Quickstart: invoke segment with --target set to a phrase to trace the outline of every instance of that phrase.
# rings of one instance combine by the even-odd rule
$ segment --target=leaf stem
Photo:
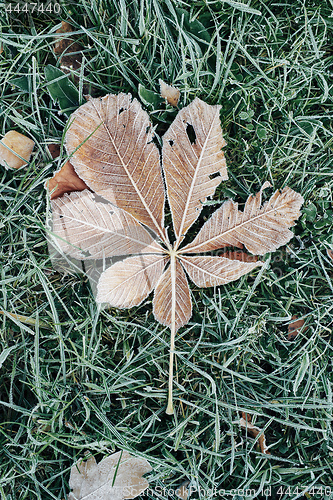
[[[171,332],[170,345],[169,377],[168,390],[168,403],[166,413],[170,415],[174,414],[173,401],[173,375],[174,353],[175,342],[176,324],[176,265],[176,260],[177,256],[176,252],[170,252],[171,281],[171,291],[172,295],[171,306],[171,324],[170,328]]]

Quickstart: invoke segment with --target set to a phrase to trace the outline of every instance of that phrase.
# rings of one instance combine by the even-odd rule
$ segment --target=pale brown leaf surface
[[[175,491],[176,496],[182,500],[188,500],[190,497],[190,493],[191,493],[188,487],[190,485],[190,481],[186,480],[185,479]]]
[[[88,460],[79,462],[79,464],[72,467],[70,476],[69,485],[72,491],[68,496],[69,500],[122,500],[135,498],[141,494],[148,488],[149,484],[147,480],[142,475],[153,470],[147,460],[140,458],[133,457],[125,451],[115,453],[97,464],[94,457],[89,458]]]
[[[145,224],[159,234],[163,233],[164,203],[164,190],[158,149],[153,142],[152,126],[148,115],[141,107],[138,101],[129,95],[123,93],[116,95],[108,95],[102,98],[91,99],[70,116],[72,123],[66,135],[66,147],[69,154],[73,154],[71,160],[75,170],[91,189],[112,203],[128,212],[140,222]]]
[[[247,262],[235,259],[235,261],[224,257],[214,256],[181,256],[180,259],[187,273],[193,282],[199,287],[209,287],[223,285],[235,280],[248,273],[254,269],[263,265],[261,261],[255,262]]]
[[[102,273],[98,285],[98,292],[96,300],[100,303],[109,303],[112,307],[123,308],[129,308],[139,305],[149,294],[156,286],[161,276],[166,263],[165,257],[160,255],[151,255],[141,255],[127,258],[114,264]]]
[[[250,195],[242,212],[238,210],[238,204],[231,200],[224,203],[203,226],[196,238],[182,250],[185,252],[190,253],[208,252],[226,246],[246,247],[249,252],[259,255],[263,255],[268,252],[273,251],[290,241],[294,234],[289,229],[300,216],[300,208],[304,200],[301,195],[286,186],[281,192],[276,191],[266,203],[261,207],[261,197],[262,189],[256,196]]]
[[[90,191],[86,190],[81,192],[73,192],[51,202],[53,221],[53,231],[58,237],[57,241],[62,251],[78,259],[101,259],[109,257],[143,253],[163,253],[163,248],[155,242],[151,235],[129,214],[113,205],[96,200],[94,195]]]
[[[178,102],[180,97],[180,91],[176,88],[171,85],[166,84],[165,82],[160,79],[159,81],[160,87],[160,94],[162,98],[166,99],[167,103],[175,107],[177,107]]]
[[[175,301],[176,305],[175,318],[175,329],[176,331],[181,327],[187,324],[191,317],[192,313],[192,304],[188,282],[179,260],[176,260],[175,271]],[[155,318],[164,325],[169,326],[171,325],[172,304],[172,291],[171,268],[170,264],[161,277],[155,289],[153,303],[153,310]]]
[[[0,164],[6,168],[12,168],[17,169],[29,163],[30,159],[34,146],[34,141],[24,135],[12,130],[5,134],[5,136],[1,139],[0,148]],[[12,151],[8,150],[9,147]],[[20,155],[23,159],[19,158]]]
[[[190,227],[197,219],[202,209],[202,205],[208,197],[213,195],[220,182],[228,178],[225,158],[221,148],[226,144],[222,136],[219,113],[222,106],[211,106],[196,98],[191,104],[180,111],[166,133],[163,138],[163,167],[166,181],[168,198],[170,204],[176,237],[180,240]],[[186,130],[189,124],[193,127],[195,135],[195,141],[192,145]],[[212,174],[219,175],[211,179]]]
[[[51,201],[62,196],[66,193],[81,191],[89,189],[85,182],[77,175],[70,161],[67,161],[59,170],[54,173],[54,176],[46,181],[46,185],[48,189],[51,193]]]
[[[327,254],[329,258],[333,260],[333,250],[329,249],[327,249]]]
[[[247,431],[247,434],[254,438],[255,438],[260,434],[258,441],[260,446],[261,452],[265,454],[270,454],[267,447],[265,435],[262,433],[262,429],[252,424],[251,417],[250,415],[244,412],[242,412],[242,417],[239,422],[241,427]]]

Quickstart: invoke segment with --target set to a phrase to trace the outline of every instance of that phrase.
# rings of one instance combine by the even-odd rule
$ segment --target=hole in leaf
[[[120,108],[119,112],[119,116],[124,110],[123,106],[122,108]]]
[[[213,179],[217,177],[221,177],[221,173],[219,172],[215,172],[217,173],[210,174],[209,177],[211,179]]]
[[[171,147],[173,146],[174,142],[173,140],[170,140],[168,141]]]
[[[188,136],[189,140],[191,144],[194,144],[196,140],[196,134],[192,125],[188,124],[187,125],[186,132]]]

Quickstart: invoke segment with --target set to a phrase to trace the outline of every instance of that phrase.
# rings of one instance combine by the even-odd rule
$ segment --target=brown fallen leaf
[[[265,435],[262,433],[262,429],[258,427],[253,425],[251,421],[251,417],[248,413],[242,412],[242,417],[239,422],[241,427],[247,431],[247,434],[254,438],[255,438],[260,434],[258,441],[260,446],[261,452],[265,454],[270,454],[267,447]]]
[[[222,134],[219,115],[221,106],[211,106],[196,98],[191,104],[180,111],[163,138],[162,167],[166,185],[165,193],[158,148],[153,141],[153,129],[148,115],[128,93],[89,100],[72,115],[71,124],[66,134],[66,148],[76,172],[93,192],[105,199],[104,209],[89,191],[74,193],[52,201],[54,233],[59,236],[59,245],[66,253],[87,258],[118,255],[119,249],[127,258],[112,265],[101,274],[97,287],[97,302],[120,308],[138,306],[154,288],[153,311],[156,319],[171,329],[168,414],[173,414],[172,389],[175,335],[178,329],[188,323],[193,313],[188,277],[199,287],[219,286],[235,280],[264,264],[239,251],[220,256],[196,255],[227,247],[245,248],[252,254],[263,255],[287,243],[294,236],[290,230],[299,216],[303,197],[288,187],[274,193],[269,200],[261,205],[262,191],[270,184],[266,182],[258,194],[249,196],[243,211],[238,210],[238,204],[231,200],[226,201],[203,226],[192,242],[182,247],[185,235],[198,218],[206,199],[212,196],[220,182],[228,178],[224,154],[221,149],[225,144]],[[164,210],[166,198],[170,207],[174,231],[171,241],[164,225]],[[195,142],[191,141],[188,135],[188,125],[195,131]],[[149,230],[142,232],[144,225]]]
[[[51,143],[52,144],[48,144],[47,147],[50,153],[52,158],[55,159],[59,157],[60,153],[60,146],[59,144]]]
[[[329,249],[327,249],[327,253],[328,257],[330,257],[333,261],[333,250]]]
[[[59,170],[54,173],[54,176],[46,181],[46,185],[51,193],[51,200],[53,200],[64,195],[66,193],[77,191],[82,191],[89,188],[84,181],[77,175],[70,161],[67,161]]]
[[[67,72],[71,72],[71,70],[77,70],[81,67],[82,59],[82,49],[81,45],[76,42],[70,35],[73,31],[72,27],[67,21],[62,21],[62,26],[56,31],[57,35],[55,36],[54,53],[59,56],[60,62],[60,68]],[[69,36],[64,36],[64,34],[69,34]]]
[[[0,164],[6,168],[12,168],[17,169],[29,163],[31,155],[34,145],[34,141],[24,135],[12,130],[5,134],[0,143]]]
[[[293,340],[301,330],[304,324],[305,323],[303,319],[297,319],[297,316],[293,315],[291,319],[294,320],[293,322],[288,325],[288,340]]]
[[[93,456],[86,461],[82,461],[72,467],[69,481],[69,485],[72,491],[68,496],[69,500],[117,500],[132,499],[142,494],[148,488],[149,484],[147,480],[142,475],[153,470],[147,460],[134,457],[125,451],[115,453],[97,464]]]
[[[175,107],[177,107],[180,96],[180,91],[176,88],[172,86],[167,84],[163,81],[160,78],[159,82],[160,86],[160,94],[162,98],[166,99],[167,103]]]
[[[185,479],[175,491],[175,495],[182,500],[188,500],[190,497],[190,491],[188,487],[190,485],[190,481],[186,480]]]

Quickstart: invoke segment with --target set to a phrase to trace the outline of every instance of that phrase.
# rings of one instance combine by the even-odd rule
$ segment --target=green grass
[[[238,2],[151,0],[83,1],[62,6],[62,16],[15,14],[9,16],[1,3],[0,108],[0,133],[15,129],[36,141],[33,162],[15,172],[0,167],[0,329],[2,350],[10,348],[0,370],[0,499],[66,499],[70,468],[87,450],[99,459],[121,448],[148,459],[154,470],[148,477],[152,488],[176,488],[185,478],[208,493],[193,494],[191,498],[230,498],[238,490],[238,499],[333,498],[333,438],[332,356],[333,264],[325,250],[333,247],[333,183],[332,150],[333,139],[332,2],[322,0],[285,2],[252,0],[247,7]],[[53,268],[46,241],[44,181],[58,168],[46,152],[46,143],[61,142],[67,118],[51,98],[44,71],[45,65],[58,65],[53,50],[53,36],[62,18],[71,22],[84,49],[84,70],[75,80],[78,104],[84,102],[85,88],[96,96],[123,91],[138,96],[138,86],[157,92],[159,77],[181,89],[181,107],[197,96],[211,104],[222,104],[221,121],[227,143],[225,150],[230,179],[220,186],[213,201],[220,202],[230,196],[242,203],[268,179],[275,189],[288,185],[305,196],[303,214],[294,229],[295,237],[288,246],[267,257],[267,267],[222,288],[200,290],[192,286],[194,313],[190,323],[177,334],[176,416],[166,416],[169,331],[152,319],[151,297],[141,307],[127,311],[102,311],[97,307],[86,276],[73,273],[62,275]],[[254,423],[264,429],[271,455],[262,455],[256,442],[239,427],[240,411],[250,412]],[[161,105],[147,107],[161,136],[177,112]],[[287,326],[293,314],[305,320],[306,328],[292,341],[287,341]],[[223,497],[208,491],[214,488],[227,491]],[[167,498],[156,492],[141,498]],[[212,213],[214,206],[206,205],[203,217]]]

